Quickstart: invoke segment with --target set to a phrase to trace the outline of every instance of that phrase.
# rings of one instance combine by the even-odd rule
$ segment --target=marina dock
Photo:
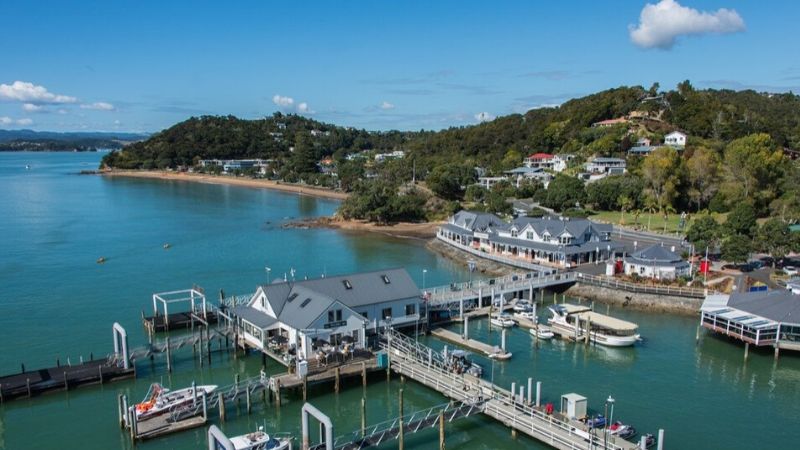
[[[481,353],[491,358],[500,360],[509,359],[512,355],[500,347],[491,345],[471,338],[466,339],[462,336],[449,330],[442,328],[438,328],[430,332],[433,336],[461,347]]]
[[[68,390],[80,386],[90,384],[99,384],[120,379],[133,378],[135,369],[121,367],[103,359],[90,361],[75,365],[59,365],[55,367],[26,371],[16,374],[0,377],[0,403],[17,398],[28,398],[47,392]]]

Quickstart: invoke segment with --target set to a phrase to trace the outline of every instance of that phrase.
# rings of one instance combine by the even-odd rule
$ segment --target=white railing
[[[577,281],[581,283],[638,293],[646,293],[651,294],[676,296],[694,298],[704,298],[708,293],[707,289],[684,287],[656,286],[652,286],[622,281],[613,278],[602,276],[598,276],[581,273],[577,273]]]
[[[458,243],[447,238],[441,235],[437,234],[438,239],[447,244],[482,258],[491,260],[516,267],[542,272],[549,273],[557,269],[543,265],[525,261],[521,259],[504,256],[486,252],[476,249],[470,246]]]
[[[434,305],[458,300],[462,298],[466,300],[478,296],[481,289],[483,295],[490,295],[491,289],[495,289],[495,294],[501,294],[511,291],[519,291],[533,288],[534,289],[575,282],[577,274],[573,272],[564,272],[545,275],[535,272],[531,272],[526,274],[510,275],[490,280],[484,280],[454,284],[446,286],[440,286],[427,290],[429,304]]]

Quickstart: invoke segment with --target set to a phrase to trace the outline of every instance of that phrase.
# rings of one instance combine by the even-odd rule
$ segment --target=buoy
[[[96,262],[99,264],[101,264],[105,262],[106,260],[105,258],[101,256],[102,257],[98,258]]]
[[[169,243],[165,243],[164,245],[163,243],[163,248],[165,249],[169,249],[171,247]]]

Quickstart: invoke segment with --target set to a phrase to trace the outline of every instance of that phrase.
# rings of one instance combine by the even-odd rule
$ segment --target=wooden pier
[[[450,399],[465,403],[482,402],[482,412],[512,429],[512,433],[521,432],[550,446],[562,450],[596,449],[611,450],[631,450],[642,448],[634,443],[611,435],[604,435],[602,430],[592,430],[582,423],[559,414],[547,414],[545,408],[541,406],[540,392],[541,384],[537,383],[535,402],[531,397],[532,381],[528,381],[528,398],[524,394],[524,387],[520,386],[519,394],[513,384],[511,390],[506,390],[484,380],[464,374],[458,375],[448,370],[440,363],[444,359],[430,350],[397,332],[389,331],[387,335],[387,341],[383,346],[390,356],[389,361],[391,370],[439,392]]]
[[[150,335],[159,332],[163,332],[179,330],[190,330],[196,326],[204,326],[213,325],[217,323],[219,319],[217,312],[213,311],[207,311],[204,318],[190,311],[171,313],[167,315],[159,314],[152,316],[142,316],[143,324]]]
[[[134,369],[121,367],[111,363],[106,359],[84,362],[77,365],[59,365],[49,368],[26,371],[16,374],[0,377],[0,402],[21,398],[29,398],[43,393],[68,390],[80,386],[90,384],[100,384],[110,381],[134,377]]]
[[[501,360],[509,359],[511,354],[500,347],[491,345],[474,339],[469,338],[465,339],[462,335],[456,333],[439,327],[431,332],[432,335],[443,340],[468,349],[479,352],[491,358]]]

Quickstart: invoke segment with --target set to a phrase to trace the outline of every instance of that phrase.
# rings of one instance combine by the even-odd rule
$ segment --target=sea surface
[[[214,302],[221,288],[226,295],[250,293],[269,277],[302,277],[404,266],[419,285],[434,286],[467,279],[466,267],[430,253],[421,241],[322,229],[283,229],[281,225],[294,219],[332,214],[338,202],[265,190],[174,181],[112,178],[76,174],[83,169],[95,169],[102,153],[26,153],[0,153],[0,374],[15,373],[23,364],[30,369],[103,356],[112,351],[111,325],[117,321],[127,329],[131,347],[147,342],[139,315],[152,312],[152,293],[200,285]],[[510,362],[493,362],[479,357],[487,377],[504,386],[526,382],[528,376],[543,382],[543,399],[558,405],[560,394],[575,392],[587,396],[592,411],[603,414],[607,396],[615,397],[614,417],[634,424],[641,433],[665,429],[665,449],[717,449],[794,448],[800,439],[800,357],[787,352],[775,363],[771,351],[753,351],[745,362],[742,346],[704,334],[699,344],[694,341],[698,318],[646,313],[610,308],[610,314],[638,323],[645,340],[633,349],[609,349],[554,341],[535,344],[524,330],[513,329],[509,337]],[[0,404],[0,449],[129,449],[134,447],[117,423],[116,396],[124,393],[134,400],[143,396],[153,380],[178,389],[192,383],[229,385],[237,373],[243,378],[258,375],[262,361],[257,355],[235,358],[229,352],[214,353],[211,365],[200,366],[189,349],[176,352],[174,370],[168,373],[162,359],[138,364],[139,378]],[[375,423],[397,415],[399,391],[402,387],[406,413],[443,403],[444,397],[417,384],[376,376],[364,390],[358,381],[334,395],[329,387],[311,389],[309,401],[332,417],[338,436],[359,428],[361,398],[366,397],[368,422]],[[513,439],[508,429],[488,419],[475,417],[447,425],[447,449],[549,448],[524,436]],[[226,424],[211,420],[232,436],[265,426],[267,431],[286,431],[299,435],[301,398],[289,397],[282,406],[259,404],[250,416],[240,407],[230,407]],[[206,449],[204,428],[136,444],[139,449]],[[438,431],[430,430],[405,438],[408,449],[438,449]],[[489,333],[486,320],[469,323],[472,337],[499,343],[499,332]],[[278,373],[282,368],[270,360],[267,372]],[[443,343],[423,337],[432,347],[441,348]],[[545,305],[552,302],[552,293],[545,293]]]

